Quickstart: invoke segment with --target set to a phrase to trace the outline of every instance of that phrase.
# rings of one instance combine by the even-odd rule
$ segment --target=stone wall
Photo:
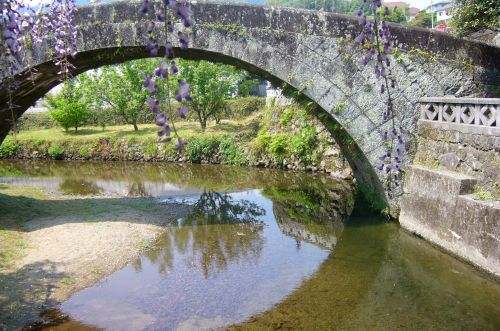
[[[500,200],[500,135],[493,135],[493,130],[486,127],[469,127],[456,125],[444,124],[440,127],[431,122],[421,120],[418,124],[418,149],[414,160],[414,164],[421,165],[426,167],[444,169],[472,176],[477,180],[479,190],[490,192],[493,197]],[[500,131],[495,128],[495,132]]]
[[[487,271],[500,277],[500,103],[500,99],[427,98],[421,101],[421,118],[418,123],[418,146],[413,165],[407,169],[401,206],[400,223],[404,228],[432,242]]]
[[[430,169],[418,166],[410,166],[407,172],[404,194],[401,203],[400,224],[406,229],[436,244],[454,254],[495,275],[500,277],[500,201],[483,201],[475,200],[471,194],[477,182],[473,177],[445,170]]]

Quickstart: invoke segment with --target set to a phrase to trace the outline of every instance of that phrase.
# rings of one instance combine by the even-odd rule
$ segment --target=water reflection
[[[205,278],[216,273],[227,269],[229,264],[257,263],[263,247],[263,233],[264,223],[262,219],[266,211],[254,202],[244,199],[235,200],[230,194],[208,191],[200,195],[189,214],[186,218],[178,220],[177,224],[168,228],[158,244],[143,255],[153,264],[158,265],[158,272],[164,274],[173,271],[173,251],[184,255],[189,267],[194,270],[201,270]],[[132,264],[136,271],[142,271],[142,260],[137,260]]]
[[[163,198],[182,195],[192,195],[196,196],[206,190],[217,192],[225,192],[258,188],[263,189],[270,188],[274,189],[307,188],[312,192],[325,190],[336,191],[338,197],[343,197],[345,192],[351,189],[350,183],[342,181],[335,181],[327,176],[320,174],[316,175],[267,169],[245,168],[220,165],[216,166],[166,163],[101,162],[95,161],[91,162],[41,161],[34,162],[21,160],[15,161],[0,160],[0,181],[14,185],[25,186],[38,186],[51,193],[74,194],[93,196],[143,197],[147,196]]]
[[[61,305],[60,310],[73,318],[47,330],[80,330],[101,329],[124,330],[202,330],[224,328],[243,330],[297,329],[302,330],[385,330],[390,329],[423,330],[500,330],[500,285],[480,275],[476,270],[403,231],[396,225],[369,214],[359,214],[367,205],[358,204],[354,215],[348,216],[352,208],[348,183],[334,181],[326,176],[233,167],[121,163],[25,163],[0,161],[0,180],[18,185],[40,184],[50,186],[52,191],[94,195],[155,196],[160,201],[188,203],[192,211],[167,229],[156,245],[127,267],[115,273],[99,284],[79,292]]]
[[[61,192],[67,194],[95,195],[99,195],[102,191],[102,188],[101,188],[91,181],[81,179],[81,180],[74,179],[70,179],[66,178],[59,184],[58,189]]]
[[[295,238],[297,242],[297,247],[300,247],[302,241],[306,241],[327,249],[333,250],[337,242],[338,238],[342,233],[347,216],[346,211],[350,213],[351,209],[346,202],[347,199],[338,197],[335,193],[329,190],[317,191],[313,191],[307,189],[267,189],[262,193],[273,201],[273,213],[279,227],[282,232]]]
[[[253,315],[271,308],[296,289],[304,280],[308,279],[328,256],[330,251],[321,245],[305,241],[297,248],[296,238],[280,230],[273,213],[273,202],[264,196],[260,190],[248,190],[230,193],[215,192],[207,190],[200,194],[189,215],[168,228],[157,245],[132,264],[109,277],[105,282],[80,292],[61,305],[61,309],[78,321],[101,328],[120,329],[146,329],[163,330],[186,329],[200,330],[217,328],[243,321]]]

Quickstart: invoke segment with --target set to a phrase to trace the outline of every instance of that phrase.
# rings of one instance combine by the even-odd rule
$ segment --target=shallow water
[[[349,216],[352,198],[348,183],[335,181],[327,176],[269,170],[216,166],[122,163],[11,162],[0,161],[0,180],[15,185],[38,185],[51,192],[59,194],[153,197],[160,202],[180,202],[192,205],[190,213],[167,229],[156,245],[135,261],[94,286],[77,293],[59,307],[59,311],[70,317],[46,330],[78,330],[101,329],[124,330],[196,330],[226,328],[249,330],[287,329],[314,330],[500,330],[500,285],[474,269],[402,230],[397,226],[369,213],[362,203],[357,204],[353,214]]]

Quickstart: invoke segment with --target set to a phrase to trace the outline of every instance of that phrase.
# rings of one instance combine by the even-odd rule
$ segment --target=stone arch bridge
[[[385,102],[378,92],[378,83],[374,80],[373,67],[359,65],[363,52],[352,40],[361,32],[356,18],[336,14],[295,9],[194,1],[190,5],[194,13],[194,25],[190,34],[190,50],[175,49],[177,56],[188,59],[202,59],[230,64],[249,71],[278,84],[285,83],[300,91],[318,105],[316,112],[318,117],[327,124],[349,162],[359,183],[383,197],[383,174],[376,170],[377,159],[384,151],[382,135],[389,125],[381,120]],[[397,46],[392,68],[398,87],[395,97],[395,108],[397,112],[397,123],[406,129],[407,160],[411,161],[415,148],[415,127],[419,116],[418,99],[425,96],[497,96],[500,92],[500,49],[480,43],[458,39],[447,34],[403,25],[391,24],[390,30]],[[144,15],[140,13],[141,2],[124,1],[80,7],[75,18],[78,28],[78,52],[72,61],[76,67],[75,75],[100,66],[149,56],[144,49],[146,20],[154,18],[154,12]],[[18,76],[21,86],[14,96],[14,103],[18,105],[13,115],[18,117],[59,82],[56,68],[48,56],[47,47],[31,50],[30,66],[37,69],[34,81],[30,80],[28,67]],[[11,110],[0,112],[0,143],[12,127]],[[8,96],[0,94],[0,104],[5,105]],[[156,9],[160,3],[154,2]]]

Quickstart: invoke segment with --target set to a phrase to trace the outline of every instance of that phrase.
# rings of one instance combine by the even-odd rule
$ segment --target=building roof
[[[407,12],[410,16],[413,16],[420,12],[420,9],[415,7],[410,7]]]
[[[402,8],[406,8],[408,5],[407,3],[400,1],[396,1],[392,2],[383,2],[383,6],[390,8],[398,7]]]
[[[428,6],[423,9],[425,11],[429,11],[432,9],[436,11],[436,10],[440,10],[454,7],[455,6],[453,2],[454,1],[446,0],[444,1],[439,1]],[[437,8],[435,7],[439,7],[439,9]]]

